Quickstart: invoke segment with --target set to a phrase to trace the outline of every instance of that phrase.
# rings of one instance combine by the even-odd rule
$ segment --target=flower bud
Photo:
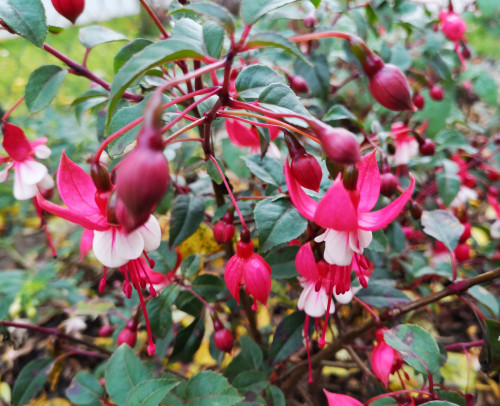
[[[352,37],[349,41],[349,45],[353,53],[359,61],[366,75],[370,78],[374,75],[384,67],[384,63],[382,59],[372,51],[368,47],[360,38],[356,37]]]
[[[425,156],[430,156],[434,155],[435,151],[435,145],[433,141],[427,138],[419,145],[419,150],[422,155]]]
[[[413,97],[413,103],[418,110],[422,110],[424,108],[425,104],[425,100],[423,96],[419,93],[415,93]]]
[[[373,76],[369,77],[369,89],[373,97],[383,106],[390,110],[398,111],[411,110],[416,110],[415,106],[413,105],[409,86],[406,78],[399,68],[394,65],[389,64],[385,64],[382,69],[376,72]]]
[[[309,13],[303,20],[305,27],[310,28],[314,28],[316,24],[316,19],[314,11],[310,13]]]
[[[451,12],[441,11],[439,14],[439,18],[441,22],[441,25],[443,33],[450,41],[457,41],[462,40],[466,31],[466,24],[457,13]]]
[[[80,15],[83,11],[85,6],[85,0],[52,0],[52,4],[59,14],[66,18],[74,24],[75,24],[76,20]]]
[[[92,162],[90,171],[90,175],[94,184],[99,192],[105,192],[110,191],[112,187],[111,180],[109,173],[105,167],[101,164],[97,162]]]
[[[396,192],[398,185],[398,180],[392,173],[388,172],[386,173],[382,173],[380,176],[380,192],[383,196],[390,197]]]
[[[319,139],[326,155],[332,161],[339,164],[353,164],[361,160],[361,155],[360,148],[353,133],[340,127],[332,127],[317,120],[310,120],[309,123],[310,127]]]
[[[108,325],[103,325],[99,330],[99,334],[98,332],[99,337],[110,337],[112,334],[114,330],[114,329],[112,326]]]
[[[291,173],[301,186],[318,192],[322,178],[322,173],[321,166],[313,155],[306,153],[292,157],[291,164]]]
[[[350,165],[346,167],[345,166],[342,176],[343,186],[344,184],[345,189],[350,190],[356,190],[358,178],[359,171],[356,165]]]
[[[307,83],[302,76],[287,74],[287,78],[289,83],[290,88],[296,93],[308,93],[309,89]]]
[[[455,248],[454,252],[455,256],[458,261],[464,261],[470,259],[471,254],[470,251],[470,247],[465,243],[461,243]]]
[[[231,213],[225,213],[222,219],[216,223],[213,229],[213,233],[215,241],[220,244],[226,243],[232,241],[233,235],[234,237],[235,228],[233,223],[234,219],[234,215]]]
[[[118,337],[117,339],[117,343],[119,346],[124,343],[128,345],[132,348],[135,346],[137,339],[137,330],[132,330],[127,327],[120,332]]]
[[[420,220],[422,216],[423,212],[423,211],[420,205],[414,201],[411,201],[410,206],[410,212],[412,216],[412,218],[416,220]]]
[[[214,340],[215,344],[219,350],[230,353],[233,347],[233,337],[231,332],[227,329],[224,328],[219,330],[214,333]]]
[[[444,95],[443,90],[440,86],[433,84],[429,92],[431,98],[436,101],[440,101],[443,100]]]

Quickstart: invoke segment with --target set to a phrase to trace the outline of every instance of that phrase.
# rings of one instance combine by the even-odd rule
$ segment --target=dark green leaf
[[[387,344],[400,353],[404,361],[411,365],[416,370],[427,376],[427,370],[437,379],[440,375],[440,370],[439,359],[440,355],[439,348],[434,338],[426,331],[419,326],[410,324],[406,324],[397,326],[389,330],[384,331],[384,337]]]
[[[0,2],[0,18],[8,27],[19,35],[27,39],[37,46],[42,47],[48,31],[44,6],[40,0],[4,0]]]
[[[170,360],[173,361],[190,362],[195,353],[200,347],[205,331],[203,318],[197,318],[188,326],[179,330],[175,338],[174,348],[171,355]]]
[[[70,386],[66,391],[66,395],[71,402],[78,405],[93,406],[98,406],[102,404],[100,400],[104,395],[104,389],[95,376],[85,371],[81,371],[74,377]]]
[[[219,59],[222,52],[224,40],[224,30],[220,26],[213,22],[208,22],[203,25],[203,41],[206,54],[212,58]]]
[[[395,65],[399,67],[403,71],[404,71],[411,67],[412,63],[412,58],[408,50],[401,46],[394,46],[391,50],[391,56],[390,63]]]
[[[450,251],[455,249],[464,230],[464,227],[454,215],[444,210],[423,211],[421,222],[423,226],[423,231],[427,234],[442,242]]]
[[[282,167],[277,161],[271,158],[266,155],[261,159],[260,155],[254,155],[247,157],[242,157],[246,163],[249,170],[257,177],[263,181],[270,184],[277,186],[284,184],[284,175]]]
[[[233,34],[235,30],[235,24],[232,16],[230,12],[225,8],[213,3],[196,3],[187,5],[170,13],[171,14],[181,12],[190,11],[195,13],[212,19],[225,29],[229,34]]]
[[[383,231],[382,230],[378,230],[374,232],[373,233],[373,238],[368,248],[373,251],[380,252],[385,252],[387,249],[388,244],[388,240]]]
[[[151,258],[156,262],[155,270],[166,274],[167,273],[175,269],[177,264],[178,256],[176,249],[170,249],[167,241],[162,241],[159,248],[149,254]]]
[[[324,100],[328,99],[330,88],[330,71],[328,62],[325,56],[320,54],[310,56],[310,60],[314,65],[313,69],[301,60],[295,60],[294,67],[296,73],[305,79],[312,94]]]
[[[243,69],[237,77],[235,83],[235,87],[239,94],[248,100],[254,100],[258,98],[265,87],[273,83],[284,83],[282,77],[274,70],[264,65],[254,64]]]
[[[227,138],[222,140],[222,153],[224,160],[227,164],[230,169],[238,176],[244,179],[249,177],[250,173],[247,167],[243,158],[246,154],[239,148],[230,140]]]
[[[182,262],[181,267],[181,271],[182,275],[186,278],[190,278],[192,276],[196,274],[200,267],[201,263],[201,259],[200,255],[196,254],[193,254],[188,257]]]
[[[204,204],[202,200],[190,195],[179,195],[174,202],[171,214],[169,242],[171,246],[177,246],[178,245],[190,236],[197,230],[204,218]]]
[[[495,295],[489,291],[485,288],[479,285],[477,285],[470,288],[467,292],[473,297],[480,303],[488,308],[491,313],[491,316],[497,318],[500,312],[500,308],[499,303]]]
[[[288,113],[292,112],[307,117],[311,117],[311,115],[303,105],[295,93],[289,86],[279,83],[273,83],[264,88],[259,97],[259,102],[271,110],[277,112]],[[293,118],[287,118],[287,120],[300,126],[304,126],[304,120]]]
[[[124,405],[128,395],[131,390],[140,383],[150,378],[150,374],[133,350],[126,344],[122,344],[114,353],[108,362],[105,372],[105,384],[107,392],[112,400],[119,405]]]
[[[171,391],[176,386],[180,383],[174,379],[151,379],[140,383],[129,392],[125,405],[128,406],[158,406],[167,393]]]
[[[225,289],[225,284],[222,278],[214,275],[208,274],[203,274],[196,277],[193,281],[192,285],[192,289],[206,300],[209,302],[215,301],[218,295],[222,293]]]
[[[282,391],[276,386],[272,385],[267,389],[266,393],[268,398],[273,406],[286,406],[286,400],[284,395]]]
[[[15,383],[12,395],[13,406],[23,406],[27,404],[29,400],[36,396],[43,387],[53,366],[54,359],[50,357],[37,359],[30,362],[22,369]]]
[[[500,370],[500,343],[499,339],[500,335],[500,323],[496,320],[490,319],[486,319],[485,324],[486,334],[485,341],[480,355],[480,359],[482,370],[487,372]]]
[[[212,180],[216,183],[220,185],[224,182],[222,176],[217,168],[211,159],[210,159],[206,161],[206,168],[207,172]],[[218,159],[216,159],[217,162],[221,169],[223,173],[225,173],[225,169],[224,165],[222,161]]]
[[[259,248],[263,253],[279,245],[287,243],[295,238],[299,237],[307,229],[307,220],[303,218],[301,214],[292,206],[288,200],[284,199],[273,200],[271,199],[265,199],[257,204],[255,210],[255,218],[259,239]]]
[[[231,383],[236,388],[243,394],[247,395],[250,393],[254,394],[254,396],[259,394],[269,386],[270,384],[266,374],[260,371],[242,371],[235,377]]]
[[[243,22],[247,25],[251,25],[253,24],[269,12],[274,10],[287,4],[293,3],[298,0],[243,0],[241,4],[240,11]]]
[[[115,55],[114,60],[114,71],[115,73],[133,56],[145,48],[153,43],[152,41],[148,39],[138,38],[126,45]]]
[[[237,390],[230,385],[226,378],[219,374],[213,371],[203,371],[193,376],[189,381],[186,388],[186,398],[188,401],[187,405],[192,406],[228,406],[235,405],[244,399],[240,396]]]
[[[240,336],[240,346],[241,350],[237,357],[234,358],[223,373],[231,379],[238,375],[242,370],[259,370],[263,361],[263,354],[261,349],[249,336]]]
[[[172,284],[164,289],[158,297],[153,300],[150,300],[147,304],[147,311],[151,326],[152,331],[155,336],[162,338],[166,336],[172,325],[172,317],[171,308],[178,296],[180,289],[178,285]]]
[[[437,173],[436,178],[438,189],[439,194],[445,206],[449,206],[458,194],[461,183],[460,178],[454,173],[449,172],[444,170]]]
[[[282,49],[296,56],[306,63],[312,67],[313,65],[304,55],[293,42],[292,42],[287,38],[279,34],[272,32],[260,32],[248,38],[247,46],[250,47],[258,46],[267,47],[273,47]]]
[[[295,258],[299,248],[296,244],[291,246],[286,246],[276,252],[272,252],[268,254],[264,257],[271,267],[272,271],[272,278],[277,279],[292,278],[298,276],[298,272],[295,265]]]
[[[45,65],[32,72],[25,89],[25,101],[28,108],[31,113],[39,112],[49,105],[57,93],[68,71],[56,65]]]
[[[335,121],[345,119],[349,119],[361,128],[363,128],[362,123],[358,120],[356,116],[343,105],[338,104],[332,106],[327,112],[323,118],[323,121]]]
[[[473,82],[474,90],[480,98],[481,97],[485,101],[491,106],[494,107],[497,105],[498,95],[498,88],[494,79],[489,75],[483,72],[481,75],[476,78]]]
[[[410,302],[410,299],[401,291],[393,287],[393,281],[374,280],[369,283],[367,288],[360,290],[356,296],[371,306],[378,308],[383,308]]]
[[[298,311],[284,317],[276,329],[271,346],[269,356],[271,365],[274,365],[287,359],[291,355],[304,347],[303,336],[305,317],[305,313],[301,311]],[[310,332],[312,331],[313,323],[310,323]]]
[[[93,25],[81,28],[79,32],[79,39],[83,46],[89,49],[93,48],[101,44],[111,42],[127,40],[127,38],[122,34],[103,26]]]

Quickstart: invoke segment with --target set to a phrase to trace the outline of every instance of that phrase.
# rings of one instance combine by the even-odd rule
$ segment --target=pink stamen
[[[256,311],[258,307],[257,306],[257,302],[255,298],[253,300],[254,302],[251,308],[253,311]]]
[[[107,268],[108,267],[104,266],[104,274],[102,279],[100,280],[98,289],[101,294],[104,292],[106,286],[107,280]]]
[[[155,261],[150,258],[149,257],[145,251],[143,251],[143,255],[144,255],[149,264],[149,266],[152,270],[153,269],[155,265]]]
[[[331,281],[330,284],[328,291],[328,302],[325,317],[323,329],[321,338],[318,340],[318,344],[320,348],[324,347],[326,342],[325,339],[326,332],[328,325],[328,319],[330,311],[330,306],[331,308],[333,290],[334,286],[333,281]]]
[[[148,343],[149,341],[148,349],[148,353],[151,357],[155,352],[156,347],[153,341],[151,329],[148,316],[147,314],[145,302],[143,297],[142,292],[140,289],[136,289],[140,300],[141,307],[143,311],[147,331],[148,335]]]

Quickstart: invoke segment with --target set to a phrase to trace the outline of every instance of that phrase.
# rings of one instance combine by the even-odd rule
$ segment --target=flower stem
[[[14,105],[13,107],[6,112],[2,118],[2,122],[3,120],[5,122],[13,111],[24,101],[24,97],[21,97]]]
[[[147,3],[145,0],[139,0],[141,4],[146,11],[154,22],[162,34],[164,38],[169,38],[170,36],[165,29],[159,19],[151,8]]]

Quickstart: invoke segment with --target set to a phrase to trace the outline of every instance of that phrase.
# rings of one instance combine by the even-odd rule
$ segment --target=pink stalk
[[[459,343],[451,344],[444,347],[447,351],[460,350],[472,347],[478,347],[484,345],[484,339],[479,339],[481,340],[477,340],[463,343],[464,342]]]
[[[381,322],[380,321],[380,318],[369,305],[364,302],[355,296],[353,296],[353,299],[357,302],[370,313],[377,323]]]
[[[243,229],[248,229],[248,228],[245,222],[242,214],[238,206],[235,198],[228,184],[224,174],[216,160],[212,155],[209,155],[209,157],[214,164],[221,175],[222,178],[226,188],[234,207],[237,212],[239,218],[242,225]]]
[[[163,147],[173,142],[173,140],[185,132],[191,129],[204,123],[207,117],[203,117],[193,122],[187,126],[179,130],[163,141]],[[203,142],[202,138],[199,140]],[[181,140],[184,141],[186,140]]]
[[[21,97],[14,105],[13,107],[6,112],[2,118],[2,122],[3,120],[5,122],[13,111],[24,101],[24,97]]]
[[[289,38],[292,42],[302,42],[314,40],[318,39],[331,38],[339,38],[343,39],[348,40],[355,38],[355,36],[347,33],[336,31],[325,31],[323,32],[315,32],[307,34],[296,35]]]
[[[154,12],[145,0],[139,0],[144,9],[145,9],[154,22],[155,24],[161,32],[164,38],[169,38],[170,36],[167,32]]]

